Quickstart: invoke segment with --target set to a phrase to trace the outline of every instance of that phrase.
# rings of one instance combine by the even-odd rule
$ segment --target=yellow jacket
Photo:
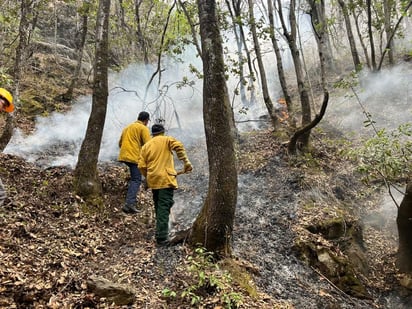
[[[178,158],[184,162],[189,162],[183,144],[179,141],[172,137],[161,134],[155,136],[148,142],[142,148],[138,165],[140,172],[146,177],[149,188],[156,189],[172,188],[176,189],[178,186],[176,177],[177,173],[174,167],[173,151],[175,151]]]
[[[142,146],[146,143],[151,139],[149,130],[147,126],[141,121],[136,121],[123,129],[119,142],[120,152],[118,158],[119,161],[124,162],[136,163],[137,165]]]

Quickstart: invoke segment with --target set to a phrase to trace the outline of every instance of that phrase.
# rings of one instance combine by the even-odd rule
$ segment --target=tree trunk
[[[367,10],[367,22],[369,39],[370,43],[371,59],[372,71],[374,71],[375,72],[377,70],[376,57],[374,41],[372,25],[372,7],[371,0],[366,0]]]
[[[367,49],[366,45],[362,36],[360,24],[359,26],[359,16],[355,11],[353,2],[351,1],[350,5],[352,14],[355,22],[355,25],[356,29],[360,44],[361,44],[362,48],[365,58],[367,66],[370,70],[371,66],[371,63],[369,55]]]
[[[147,66],[149,63],[148,54],[145,37],[144,37],[141,24],[140,17],[140,7],[143,1],[144,0],[135,0],[135,10],[136,30],[136,35],[139,49],[143,55],[144,62]]]
[[[246,56],[246,60],[249,73],[248,76],[248,81],[249,85],[248,87],[250,91],[250,97],[249,102],[252,104],[256,102],[255,88],[254,83],[255,85],[255,75],[252,64],[251,53],[249,49],[247,44],[246,37],[243,26],[242,18],[243,14],[241,4],[242,6],[242,0],[232,0],[232,4],[234,11],[236,20],[238,20],[238,26],[241,42],[242,40],[244,51]]]
[[[231,255],[231,244],[234,217],[237,199],[237,172],[235,155],[234,134],[235,130],[232,117],[226,82],[222,43],[216,13],[216,4],[214,0],[198,0],[198,10],[199,14],[204,78],[203,85],[203,113],[208,156],[209,168],[209,184],[207,196],[201,211],[193,225],[189,240],[192,245],[202,244],[208,251],[213,252],[219,257]]]
[[[386,46],[384,50],[378,66],[378,70],[380,70],[383,63],[383,60],[387,51],[390,50],[391,43],[401,22],[406,15],[409,9],[412,5],[412,0],[408,2],[410,3],[405,3],[405,5],[402,12],[400,17],[395,25],[389,38]]]
[[[291,97],[288,91],[288,87],[283,66],[283,64],[279,46],[277,39],[275,35],[275,25],[273,12],[274,8],[273,5],[272,0],[267,0],[268,8],[268,15],[270,24],[269,26],[270,36],[273,48],[274,49],[277,63],[277,67],[279,82],[280,82],[283,94],[287,107],[289,115],[293,117],[293,109]],[[293,124],[295,124],[293,120]]]
[[[20,93],[20,81],[26,59],[27,51],[28,48],[30,35],[29,34],[30,23],[29,16],[32,10],[32,1],[25,0],[21,0],[20,9],[19,36],[19,41],[18,46],[16,49],[16,55],[14,65],[14,72],[13,76],[14,82],[14,101],[17,102],[19,101]]]
[[[315,117],[312,121],[296,131],[291,138],[288,146],[288,150],[290,154],[296,154],[297,150],[297,143],[301,136],[305,136],[309,132],[321,121],[325,114],[328,103],[329,98],[329,94],[327,90],[326,81],[326,74],[325,55],[324,51],[325,45],[322,43],[326,34],[325,28],[325,24],[313,28],[317,41],[321,43],[318,44],[318,48],[320,67],[321,85],[324,92],[324,97],[320,112]],[[315,16],[311,14],[311,19],[312,24],[316,24]]]
[[[69,86],[66,92],[63,96],[64,101],[71,101],[73,97],[74,90],[77,85],[80,76],[82,64],[84,48],[86,40],[88,29],[88,16],[90,8],[90,4],[88,0],[83,2],[81,17],[82,21],[80,30],[77,34],[76,47],[77,63],[73,77]]]
[[[87,198],[93,198],[101,193],[101,185],[98,178],[97,169],[98,158],[105,120],[107,107],[108,87],[108,38],[109,24],[110,0],[99,0],[99,5],[96,26],[96,53],[94,69],[93,94],[92,99],[92,108],[88,123],[86,134],[81,146],[75,171],[75,178],[74,183],[75,191],[81,196]]]
[[[338,2],[341,8],[345,23],[346,30],[351,52],[352,57],[355,69],[355,70],[359,70],[361,66],[361,64],[358,52],[356,47],[356,43],[354,37],[351,24],[349,15],[345,0],[338,0]]]
[[[398,210],[397,219],[397,224],[399,239],[399,243],[397,259],[397,266],[401,272],[412,273],[412,211],[412,180],[407,184],[405,195],[402,201]]]
[[[261,83],[264,102],[266,106],[267,110],[273,126],[273,128],[276,128],[279,122],[275,112],[274,106],[270,97],[267,82],[266,75],[261,53],[260,46],[258,38],[253,8],[254,2],[253,0],[248,0],[249,8],[249,19],[250,27],[254,44],[254,49],[256,54],[256,58],[258,63],[260,77]]]
[[[240,36],[240,32],[239,28],[241,25],[237,22],[229,0],[225,0],[231,19],[233,31],[237,47],[237,53],[238,61],[236,65],[237,67],[237,73],[239,76],[238,88],[237,86],[234,91],[235,93],[239,90],[241,102],[243,107],[246,107],[250,105],[247,99],[246,92],[246,80],[243,67],[245,61],[242,50],[243,46],[243,43]]]
[[[325,4],[325,0],[309,0],[308,2],[311,7],[310,16],[311,14],[312,26],[313,26],[312,30],[317,33],[322,32],[321,39],[322,37],[322,41],[319,41],[319,36],[315,33],[315,37],[318,45],[318,48],[323,50],[323,55],[325,63],[325,67],[327,71],[332,72],[335,70],[332,50],[327,26],[328,22],[326,15]]]
[[[302,63],[300,56],[300,52],[296,42],[297,36],[297,27],[295,11],[295,0],[290,0],[289,17],[290,26],[288,27],[285,22],[282,12],[282,4],[281,0],[277,0],[279,10],[278,11],[279,17],[281,22],[284,35],[286,38],[291,52],[294,65],[301,105],[302,119],[301,123],[303,128],[304,127],[310,124],[312,120],[311,117],[311,112],[310,99],[307,87],[305,81]],[[304,149],[308,148],[310,139],[310,130],[306,130],[303,134],[299,136],[300,148]],[[290,34],[288,31],[290,28]]]
[[[241,79],[239,80],[240,86],[241,101],[243,106],[249,106],[256,102],[255,93],[255,76],[252,63],[250,52],[246,42],[245,35],[243,28],[242,0],[231,0],[233,1],[226,0],[226,2],[232,21],[237,44],[237,50],[239,58],[239,67]],[[245,75],[243,67],[246,63],[249,73]],[[250,96],[248,100],[246,90],[250,91]]]
[[[384,49],[388,50],[388,53],[389,63],[392,67],[394,64],[394,43],[391,37],[393,29],[392,30],[391,22],[392,14],[394,7],[395,2],[392,0],[383,0],[384,18],[384,25],[386,37],[387,45],[388,46]]]
[[[9,113],[4,113],[6,118],[5,125],[2,133],[0,136],[0,152],[1,152],[5,149],[9,142],[12,137],[14,125],[14,120],[13,116]]]

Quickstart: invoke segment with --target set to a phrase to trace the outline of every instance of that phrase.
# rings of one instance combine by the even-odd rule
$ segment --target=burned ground
[[[158,249],[153,242],[154,222],[150,193],[145,191],[141,197],[142,212],[135,216],[123,215],[120,210],[125,193],[128,173],[124,166],[114,162],[102,164],[99,169],[104,191],[103,203],[90,206],[72,192],[72,170],[67,167],[41,168],[19,157],[1,154],[0,176],[10,195],[0,210],[0,269],[1,285],[0,308],[117,308],[88,292],[86,282],[93,274],[133,288],[137,297],[132,308],[188,308],[191,304],[176,300],[172,302],[161,295],[165,288],[178,291],[191,283],[184,269],[191,251],[185,244]],[[234,257],[250,274],[259,293],[247,293],[244,287],[234,285],[232,289],[244,295],[243,308],[405,308],[412,297],[399,287],[393,262],[396,246],[393,235],[384,234],[381,226],[364,226],[365,253],[368,258],[368,271],[358,277],[367,290],[363,298],[351,296],[325,277],[320,270],[305,263],[296,248],[296,241],[307,239],[319,246],[327,246],[340,253],[339,242],[328,240],[320,232],[307,227],[344,213],[357,219],[377,208],[373,201],[358,194],[362,189],[351,163],[337,158],[333,147],[318,142],[311,158],[296,160],[289,157],[284,146],[268,131],[258,131],[244,134],[239,149],[239,194],[233,239]],[[194,173],[181,178],[181,187],[176,193],[177,205],[186,216],[184,223],[190,222],[196,214],[196,207],[189,203],[184,205],[187,196],[199,206],[207,185],[207,168],[196,168],[204,158],[204,149],[198,145],[188,150],[195,168]],[[206,293],[202,301],[203,308],[216,308],[223,303],[212,293]]]

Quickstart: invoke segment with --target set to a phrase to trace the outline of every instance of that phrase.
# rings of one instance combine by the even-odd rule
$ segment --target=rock
[[[107,301],[113,303],[117,305],[128,305],[132,304],[135,300],[135,292],[128,287],[121,284],[115,283],[105,279],[106,278],[91,276],[87,282],[87,286],[89,291],[93,293],[97,296],[107,299]]]

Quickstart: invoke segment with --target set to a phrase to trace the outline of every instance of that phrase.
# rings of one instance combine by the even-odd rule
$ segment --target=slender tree
[[[261,83],[263,98],[265,105],[272,123],[273,127],[276,128],[279,122],[277,117],[273,103],[270,97],[267,81],[265,69],[263,62],[261,50],[257,31],[256,22],[254,14],[254,0],[248,0],[249,10],[249,22],[253,40],[256,57],[258,63],[260,79]]]
[[[353,0],[350,0],[349,6],[350,10],[351,13],[355,22],[355,26],[357,35],[363,51],[367,66],[370,70],[371,66],[371,61],[369,56],[368,51],[364,38],[362,34],[360,22],[362,11],[360,10],[356,10],[357,7]]]
[[[311,123],[312,119],[309,92],[305,81],[302,60],[300,54],[301,52],[297,45],[297,25],[295,9],[296,11],[296,0],[290,0],[289,15],[289,23],[287,26],[282,9],[282,0],[277,0],[277,4],[279,19],[281,23],[283,32],[289,46],[293,61],[300,99],[302,116],[302,122],[301,120],[302,127],[304,127]],[[310,130],[303,130],[303,134],[299,134],[296,142],[301,144],[300,148],[304,149],[309,146],[310,136]],[[302,130],[298,129],[299,133]]]
[[[293,111],[292,100],[288,90],[288,86],[283,65],[283,63],[279,45],[278,40],[276,37],[275,32],[274,6],[272,0],[267,0],[268,8],[268,15],[270,24],[269,25],[269,31],[272,44],[275,54],[277,62],[277,67],[279,82],[280,82],[283,94],[287,107],[289,115],[293,115]]]
[[[372,15],[372,1],[370,0],[366,0],[367,12],[367,25],[369,38],[370,46],[370,52],[371,52],[370,56],[372,68],[372,72],[377,70],[376,57],[375,47],[374,40],[373,31],[373,27],[372,22],[373,24]]]
[[[318,49],[322,49],[325,63],[325,69],[330,72],[334,71],[335,69],[333,54],[331,46],[328,28],[328,19],[326,13],[326,5],[325,0],[307,0],[310,6],[310,10],[309,13],[311,16],[313,31],[318,33],[321,31],[323,32],[322,36],[322,41],[319,41],[319,35],[315,32],[315,37],[318,45]]]
[[[352,57],[355,70],[357,70],[360,68],[361,64],[354,37],[348,9],[345,0],[338,0],[339,5],[341,9],[345,23],[346,30],[351,52]]]
[[[204,78],[203,85],[203,112],[209,167],[209,184],[207,196],[200,213],[193,224],[189,240],[192,245],[200,244],[218,256],[226,256],[231,254],[231,247],[230,243],[232,236],[235,211],[237,199],[237,174],[235,154],[234,135],[235,131],[226,83],[223,56],[222,40],[219,31],[219,27],[216,14],[216,2],[212,0],[198,0],[198,6]]]
[[[16,54],[14,66],[14,84],[15,82],[14,97],[15,101],[18,102],[20,94],[20,82],[29,53],[29,48],[31,40],[32,34],[35,28],[37,23],[37,19],[39,12],[38,8],[39,4],[32,0],[21,0],[20,7],[19,39],[18,47],[16,49]]]
[[[240,0],[231,0],[233,1],[226,0],[226,5],[228,9],[231,19],[234,34],[237,46],[237,51],[238,61],[237,63],[239,78],[240,98],[243,106],[247,107],[254,103],[255,99],[254,76],[252,62],[249,49],[246,43],[244,36],[241,7],[242,1]],[[248,69],[249,74],[245,74],[244,66],[246,62]],[[250,92],[250,99],[247,98],[247,88]]]
[[[139,50],[143,55],[144,62],[147,66],[149,63],[148,53],[146,40],[144,36],[141,21],[141,7],[143,0],[135,0],[135,11],[136,31],[136,36]]]
[[[70,84],[66,92],[63,96],[64,100],[70,101],[73,97],[73,92],[77,85],[80,76],[83,58],[84,50],[88,29],[88,17],[90,9],[90,0],[84,0],[81,9],[80,7],[81,24],[80,28],[76,35],[76,52],[77,62],[75,70]]]
[[[98,158],[105,120],[107,107],[108,87],[108,39],[110,6],[110,0],[99,0],[99,4],[96,25],[96,52],[94,67],[93,96],[92,94],[92,108],[87,127],[86,134],[81,146],[75,171],[74,187],[76,192],[81,196],[88,198],[94,197],[101,193],[101,185],[98,178],[97,167]]]

